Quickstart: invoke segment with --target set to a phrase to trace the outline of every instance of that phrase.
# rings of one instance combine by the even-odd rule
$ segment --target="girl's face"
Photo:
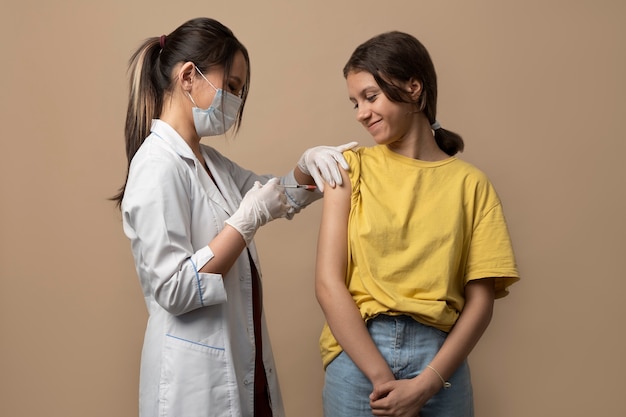
[[[389,144],[406,139],[409,132],[415,124],[414,115],[416,111],[415,105],[408,103],[394,102],[388,99],[369,72],[364,71],[352,72],[348,73],[346,78],[350,102],[354,104],[356,111],[356,118],[367,130],[378,144]],[[407,85],[407,93],[409,89]]]

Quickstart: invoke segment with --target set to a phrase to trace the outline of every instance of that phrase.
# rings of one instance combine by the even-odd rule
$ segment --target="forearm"
[[[201,305],[194,308],[204,306],[214,301],[225,302],[223,291],[222,279],[228,272],[246,247],[246,244],[241,234],[227,223],[224,228],[208,245],[212,253],[211,257],[197,272],[205,274],[210,274],[205,276],[207,281],[203,285],[204,289],[213,287],[214,291],[204,291],[206,300],[202,300]],[[183,309],[175,310],[174,306],[168,306],[167,309],[178,314],[189,311],[192,308],[188,306]],[[161,297],[169,302],[176,298],[169,295]],[[165,290],[173,285],[163,285],[163,290],[158,293],[168,294]],[[215,292],[215,300],[212,300],[212,293]],[[166,301],[162,301],[160,304],[164,305]],[[170,293],[175,290],[171,289]],[[192,287],[197,287],[197,284]],[[219,283],[215,280],[218,279]]]
[[[483,279],[467,283],[466,288],[466,303],[463,310],[456,323],[440,350],[430,364],[440,375],[446,382],[468,356],[479,340],[490,323],[493,311],[494,288],[492,279]],[[433,373],[435,371],[427,370]]]
[[[378,387],[374,386],[370,404],[375,415],[397,415],[388,411],[391,409],[418,410],[434,395],[444,387],[443,381],[447,381],[469,354],[487,327],[491,318],[494,295],[493,280],[488,279],[466,284],[466,304],[453,329],[440,349],[428,366],[417,377],[407,380],[393,381]]]
[[[372,339],[357,307],[345,286],[330,286],[316,285],[317,296],[329,326],[338,343],[355,364],[374,385],[393,380],[394,376]]]
[[[214,254],[213,258],[200,269],[200,272],[207,273],[211,273],[224,275],[228,272],[242,252],[246,247],[246,243],[241,234],[231,226],[226,224],[224,228],[208,245]]]

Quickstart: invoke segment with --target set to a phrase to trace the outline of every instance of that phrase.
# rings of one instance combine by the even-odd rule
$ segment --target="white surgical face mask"
[[[217,89],[200,71],[196,66],[196,69],[199,74],[215,89],[216,93],[211,105],[208,109],[200,109],[195,102],[189,93],[187,93],[194,106],[192,109],[195,128],[198,135],[201,137],[222,135],[234,125],[242,102],[241,98],[222,89]]]

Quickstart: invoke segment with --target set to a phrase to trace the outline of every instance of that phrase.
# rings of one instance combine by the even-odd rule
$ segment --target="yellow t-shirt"
[[[507,295],[506,288],[519,279],[510,239],[500,201],[495,190],[485,175],[472,165],[454,157],[435,162],[428,162],[405,157],[381,145],[343,153],[350,166],[349,174],[352,190],[348,230],[348,263],[346,284],[364,320],[383,314],[407,314],[422,323],[449,332],[464,307],[464,285],[471,280],[494,276],[497,298]],[[342,351],[326,323],[321,335],[320,344],[324,367]]]

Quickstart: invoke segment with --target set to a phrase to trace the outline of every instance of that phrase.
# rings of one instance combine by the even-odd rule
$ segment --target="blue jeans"
[[[447,333],[422,324],[407,316],[386,316],[382,315],[368,321],[367,326],[371,337],[393,372],[396,379],[410,379],[420,374],[432,360],[447,337]],[[325,417],[371,417],[372,415],[368,397],[374,387],[346,354],[343,352],[327,366],[323,393],[324,413]],[[474,417],[473,398],[469,367],[466,360],[448,381],[452,384],[450,388],[442,389],[426,403],[420,411],[420,417]]]

